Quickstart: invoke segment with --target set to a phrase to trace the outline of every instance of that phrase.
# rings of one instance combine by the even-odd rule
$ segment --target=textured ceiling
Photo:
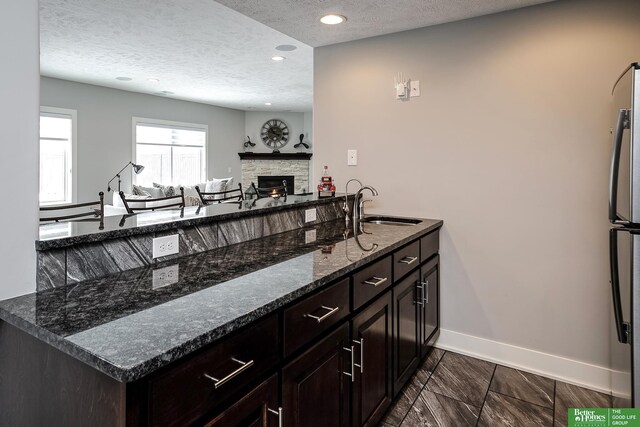
[[[485,15],[547,2],[554,0],[268,0],[217,0],[217,1],[313,47],[321,46],[386,34]],[[318,19],[329,13],[343,15],[348,18],[346,23],[333,26],[321,24]]]
[[[40,0],[41,75],[142,93],[155,94],[164,91],[174,92],[168,97],[246,110],[309,111],[312,106],[312,72],[313,48],[211,0]],[[275,47],[282,44],[292,44],[298,47],[294,52],[278,52]],[[270,59],[277,54],[288,57],[284,62],[275,62]],[[134,79],[128,82],[116,80],[120,75]],[[160,79],[159,83],[148,83],[149,78]],[[264,102],[271,102],[273,107],[266,107]]]

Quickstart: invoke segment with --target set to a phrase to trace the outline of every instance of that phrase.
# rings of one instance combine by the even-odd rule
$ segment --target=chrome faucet
[[[364,186],[360,180],[356,179],[351,179],[349,180],[348,180],[345,186],[345,200],[343,206],[343,212],[345,213],[345,217],[348,222],[349,218],[349,215],[350,211],[348,205],[348,191],[349,185],[350,183],[355,181],[356,182],[360,185],[360,190]]]
[[[357,221],[361,221],[364,217],[364,206],[365,202],[372,201],[369,199],[363,199],[363,194],[362,194],[364,190],[369,190],[373,196],[378,196],[378,191],[374,188],[370,186],[362,186],[357,192],[355,196],[354,203],[354,208],[353,217],[354,225]]]

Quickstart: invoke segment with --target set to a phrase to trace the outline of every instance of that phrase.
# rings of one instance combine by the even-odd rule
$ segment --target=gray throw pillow
[[[166,197],[165,193],[161,188],[153,187],[146,187],[135,185],[133,185],[133,195],[147,195],[153,198],[162,198]]]
[[[169,186],[160,184],[153,182],[153,187],[161,189],[164,194],[164,197],[171,197],[176,195],[177,194],[176,190],[174,186]]]
[[[143,189],[143,187],[135,185],[133,185],[132,188],[132,194],[136,196],[142,196],[151,197],[151,194]]]

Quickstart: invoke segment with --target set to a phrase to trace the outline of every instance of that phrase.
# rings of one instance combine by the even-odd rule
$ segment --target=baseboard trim
[[[608,394],[612,394],[611,379],[614,372],[607,368],[558,356],[500,342],[473,336],[449,330],[441,329],[440,334],[434,345],[437,348],[443,349],[529,372]]]

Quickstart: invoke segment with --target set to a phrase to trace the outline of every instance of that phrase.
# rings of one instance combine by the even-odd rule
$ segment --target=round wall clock
[[[286,124],[282,120],[276,119],[271,119],[264,123],[261,129],[261,138],[264,144],[276,151],[280,148],[284,147],[288,142],[289,138],[289,130]]]

